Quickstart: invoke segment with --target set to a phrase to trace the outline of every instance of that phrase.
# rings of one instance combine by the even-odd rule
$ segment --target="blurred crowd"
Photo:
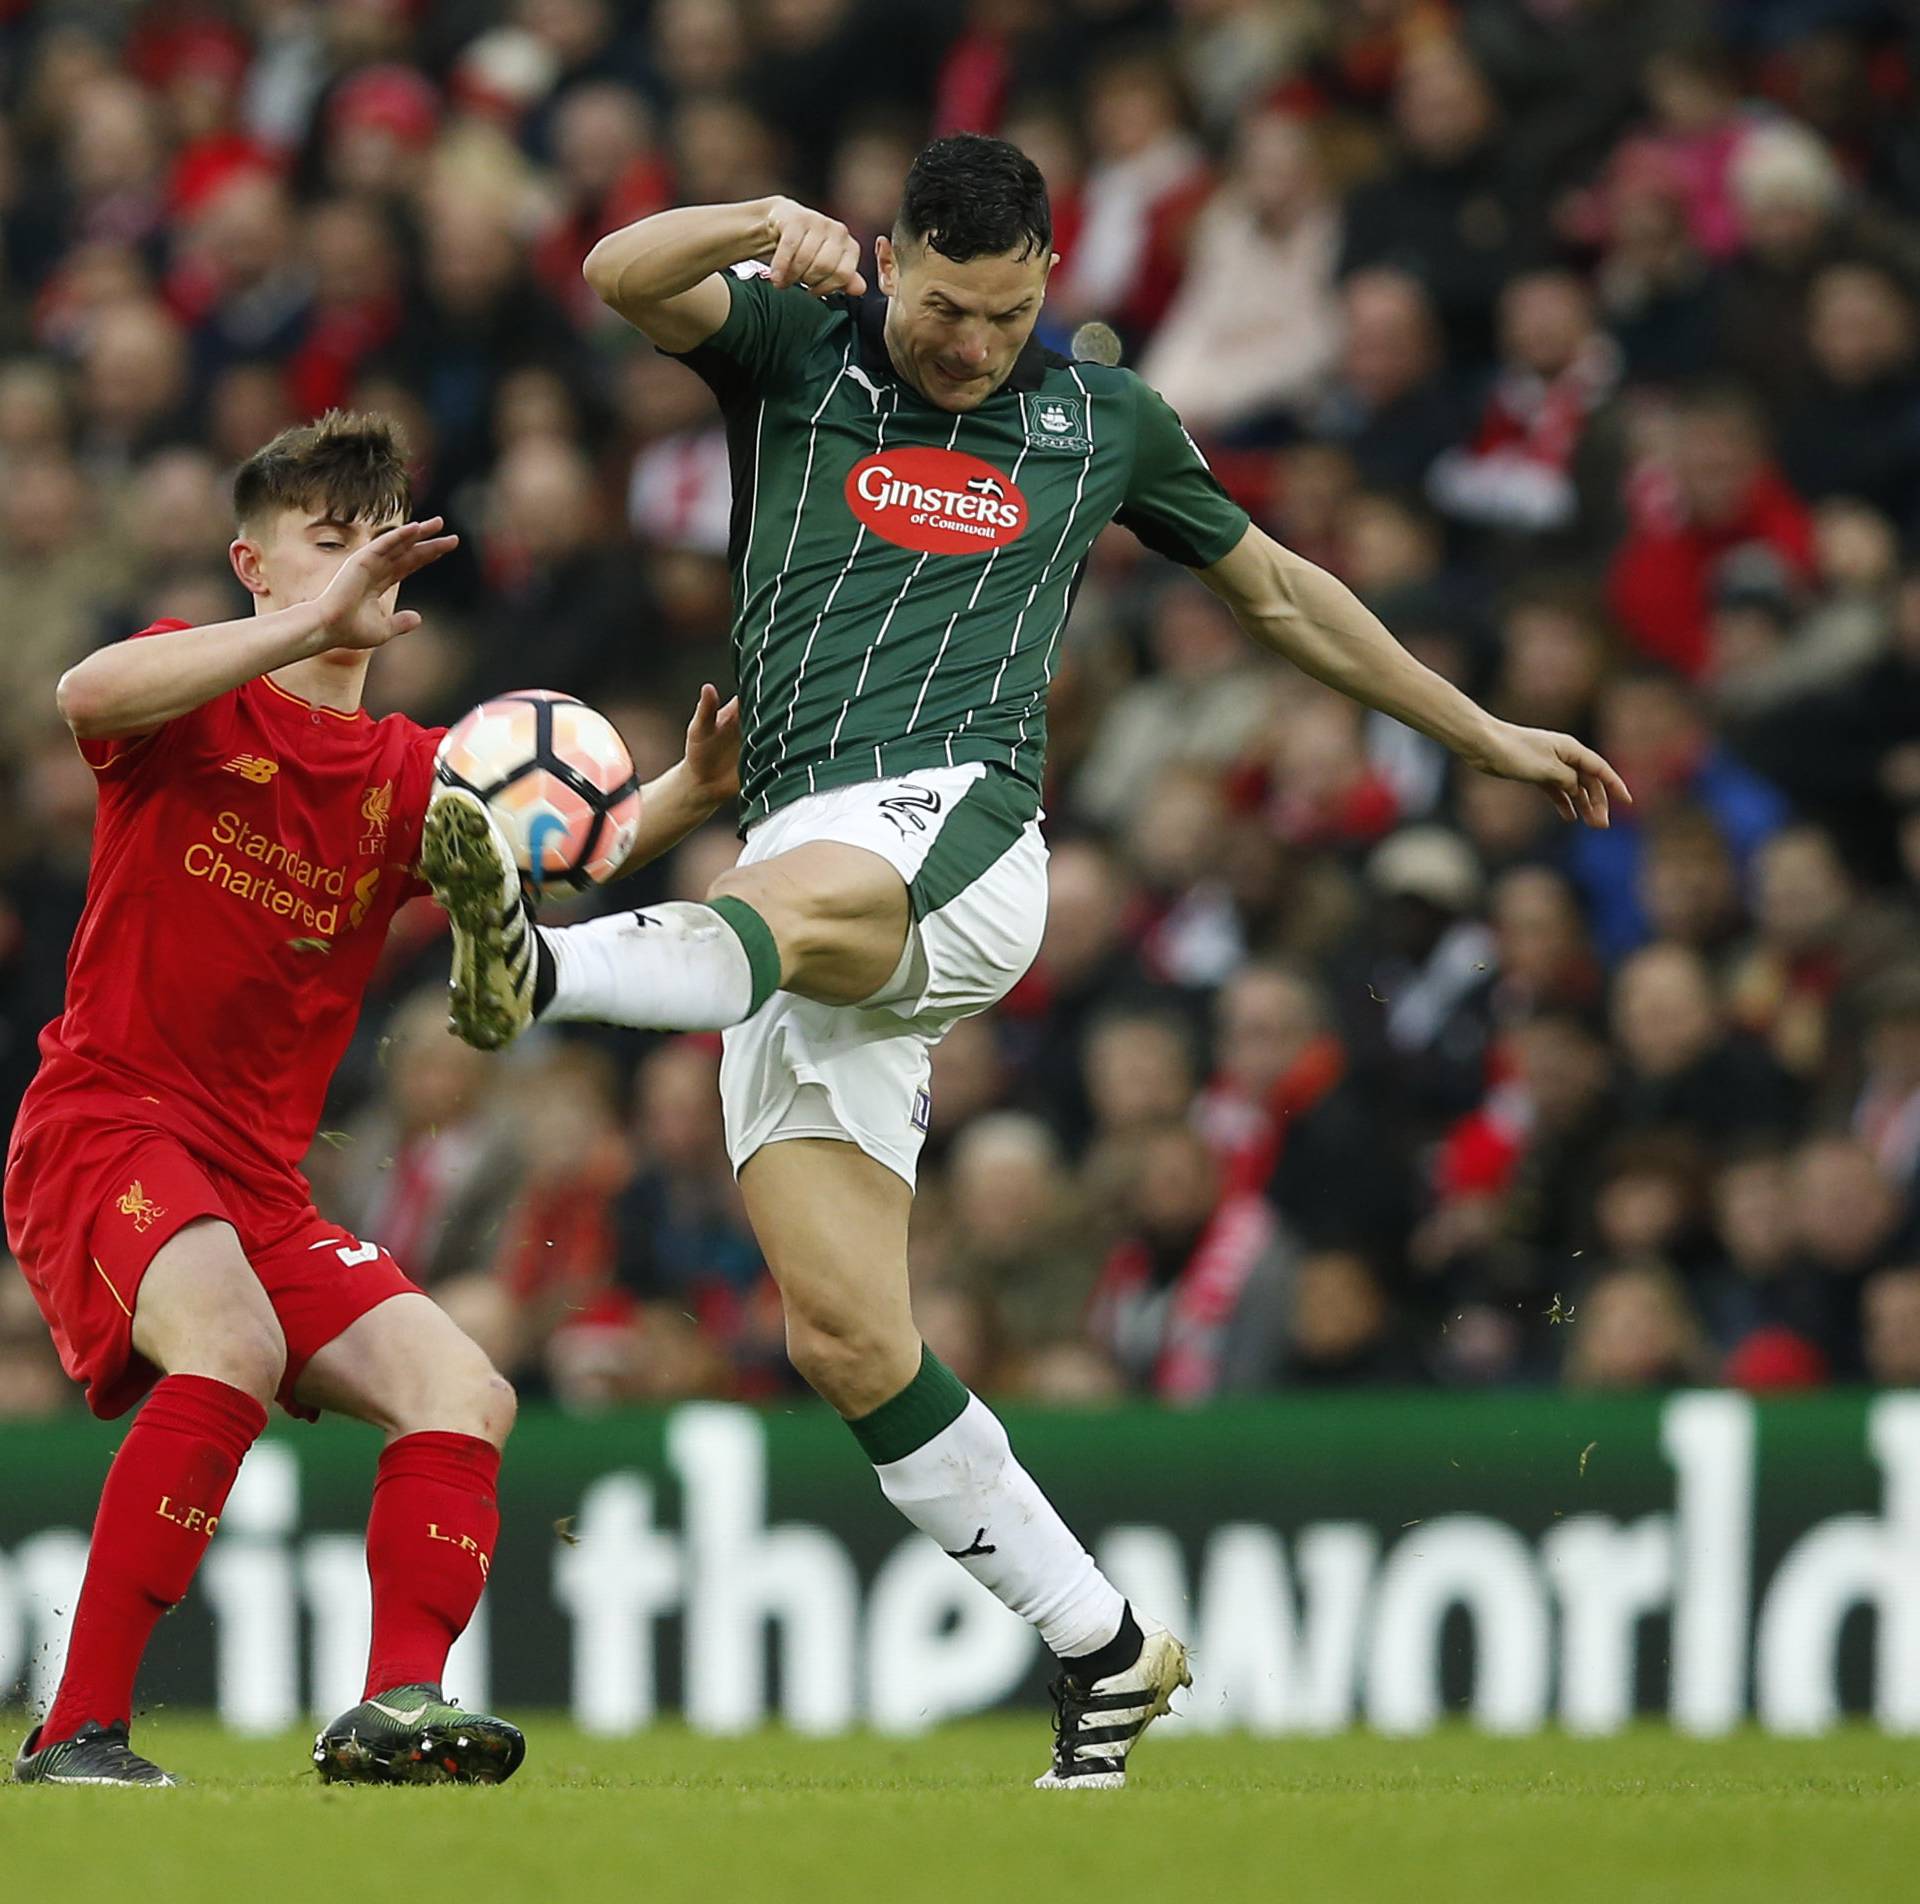
[[[442,721],[491,690],[539,684],[591,697],[623,726],[644,776],[674,759],[694,691],[726,668],[726,451],[704,386],[597,307],[578,268],[599,233],[666,205],[793,192],[875,235],[926,135],[966,127],[1014,137],[1048,173],[1062,257],[1044,318],[1049,342],[1104,318],[1266,528],[1343,577],[1422,658],[1512,719],[1578,731],[1611,756],[1637,797],[1607,833],[1565,829],[1538,795],[1461,771],[1429,743],[1257,657],[1200,585],[1109,533],[1078,597],[1053,705],[1051,919],[1036,969],[939,1049],[913,1256],[918,1313],[936,1349],[986,1393],[1084,1401],[1368,1384],[1805,1387],[1920,1377],[1920,28],[1897,0],[162,0],[0,4],[0,1126],[30,1075],[84,887],[93,789],[51,698],[62,667],[153,619],[244,612],[224,563],[231,467],[280,426],[338,402],[397,412],[412,439],[420,498],[463,531],[462,553],[408,586],[428,623],[377,661],[373,705]],[[483,1059],[446,1036],[442,924],[421,904],[401,918],[309,1170],[324,1207],[393,1250],[527,1388],[569,1404],[788,1390],[776,1298],[742,1215],[721,1139],[714,1040],[566,1029]],[[0,1413],[73,1405],[18,1275],[0,1273]],[[702,894],[738,846],[720,822],[592,907]]]

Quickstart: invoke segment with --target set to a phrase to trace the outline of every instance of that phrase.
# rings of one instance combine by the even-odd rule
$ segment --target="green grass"
[[[1045,1751],[1040,1718],[982,1720],[921,1740],[810,1741],[776,1733],[723,1742],[668,1728],[618,1743],[588,1740],[556,1718],[532,1722],[528,1768],[499,1790],[323,1789],[305,1768],[305,1738],[237,1742],[202,1719],[163,1713],[141,1725],[138,1744],[194,1783],[175,1794],[0,1787],[0,1898],[82,1904],[344,1904],[419,1897],[566,1904],[832,1900],[832,1904],[1018,1904],[1089,1899],[1299,1900],[1299,1904],[1620,1904],[1892,1901],[1920,1896],[1920,1747],[1856,1730],[1805,1743],[1744,1736],[1704,1745],[1649,1728],[1610,1741],[1492,1740],[1455,1729],[1418,1741],[1185,1739],[1146,1744],[1127,1794],[1043,1795],[1024,1789]]]

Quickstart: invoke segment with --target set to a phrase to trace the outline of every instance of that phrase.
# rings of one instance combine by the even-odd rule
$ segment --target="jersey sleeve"
[[[700,374],[726,406],[794,378],[809,351],[835,319],[835,307],[797,288],[775,289],[762,266],[748,265],[720,274],[731,298],[729,314],[715,333],[692,350],[673,354]]]
[[[1175,411],[1145,382],[1127,371],[1134,407],[1135,454],[1124,500],[1114,519],[1134,533],[1149,549],[1192,568],[1207,567],[1227,556],[1251,525],[1249,515],[1225,493]]]
[[[106,774],[140,757],[157,751],[157,743],[175,723],[164,723],[159,727],[142,733],[104,737],[76,737],[76,744],[82,757],[97,774]],[[192,625],[184,621],[162,620],[138,631],[127,639],[138,640],[154,635],[181,631]]]
[[[405,827],[403,888],[400,903],[429,894],[432,889],[419,873],[419,849],[421,833],[434,782],[435,761],[440,742],[448,730],[444,727],[421,727],[407,720],[406,769],[402,777],[404,809],[397,817]]]

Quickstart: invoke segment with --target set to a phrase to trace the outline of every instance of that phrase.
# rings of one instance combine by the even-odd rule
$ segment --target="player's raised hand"
[[[704,794],[718,804],[735,797],[739,792],[740,704],[737,696],[722,704],[714,685],[704,684],[687,731],[685,757],[688,773]]]
[[[393,598],[402,580],[456,548],[458,535],[444,534],[443,517],[405,523],[382,533],[347,557],[317,600],[331,639],[338,647],[375,649],[421,625],[421,616],[413,611],[396,611]]]
[[[843,291],[862,296],[868,286],[859,269],[860,245],[843,223],[786,197],[776,196],[768,203],[768,246],[762,255],[769,260],[771,281],[777,289],[797,285],[817,297]]]
[[[1492,743],[1484,756],[1474,755],[1471,764],[1490,774],[1542,787],[1549,794],[1563,818],[1603,830],[1610,825],[1610,800],[1632,804],[1632,795],[1617,771],[1598,753],[1569,735],[1502,722],[1495,725]]]

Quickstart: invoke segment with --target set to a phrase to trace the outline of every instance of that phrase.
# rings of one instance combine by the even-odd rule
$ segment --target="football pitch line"
[[[141,1723],[135,1743],[193,1783],[181,1792],[64,1792],[0,1785],[0,1896],[92,1904],[336,1903],[341,1897],[432,1894],[540,1904],[914,1900],[994,1904],[1080,1895],[1365,1904],[1412,1898],[1420,1904],[1771,1904],[1772,1899],[1870,1904],[1920,1895],[1920,1745],[1851,1729],[1820,1740],[1689,1740],[1649,1727],[1610,1740],[1492,1739],[1453,1727],[1420,1740],[1186,1738],[1147,1742],[1126,1794],[1036,1794],[1025,1787],[1044,1759],[1045,1722],[1034,1716],[973,1721],[921,1739],[807,1739],[776,1732],[723,1741],[668,1727],[617,1742],[587,1738],[558,1717],[530,1717],[528,1768],[500,1790],[323,1788],[305,1768],[306,1736],[239,1741],[200,1717],[161,1713]]]

